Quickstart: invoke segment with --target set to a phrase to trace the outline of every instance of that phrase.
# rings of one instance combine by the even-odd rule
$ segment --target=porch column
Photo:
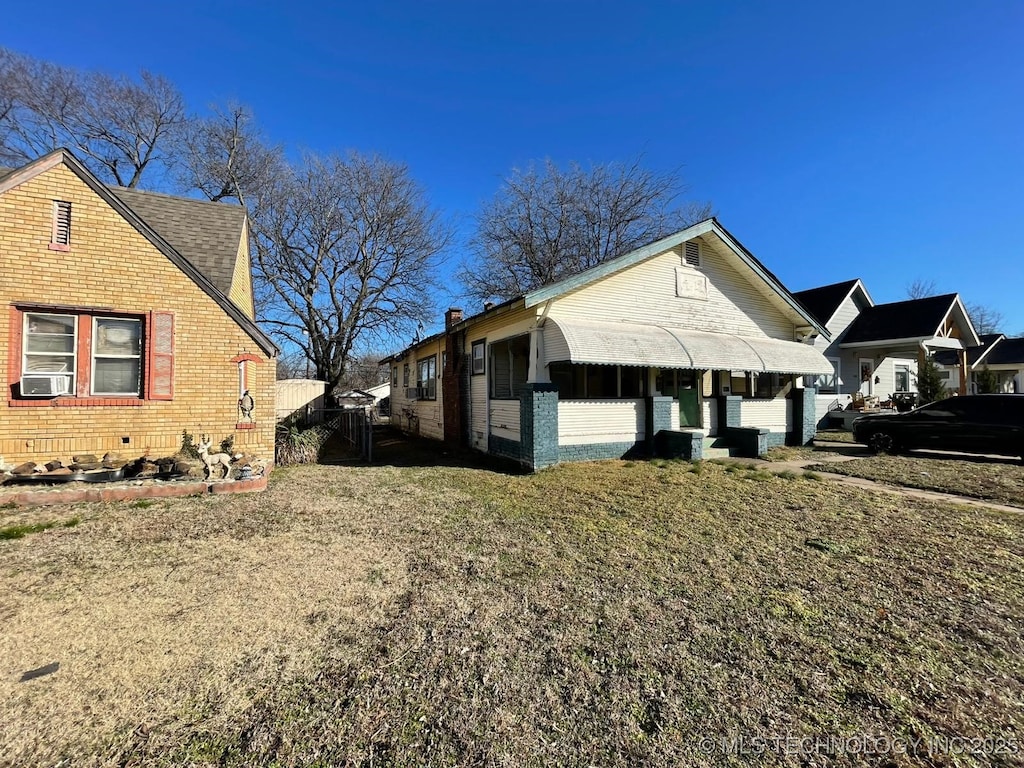
[[[817,424],[816,413],[816,403],[817,387],[804,387],[802,388],[794,388],[790,396],[793,409],[793,418],[792,431],[788,434],[789,443],[796,445],[809,445],[815,436]]]
[[[530,469],[535,471],[558,463],[558,390],[554,384],[537,382],[527,384],[522,387],[520,397],[520,443],[523,461]]]
[[[967,389],[967,378],[968,374],[967,369],[967,352],[965,348],[957,350],[958,355],[959,369],[960,373],[959,378],[959,395],[962,396],[968,394]]]
[[[543,329],[539,327],[535,327],[530,330],[530,346],[528,372],[527,383],[546,383],[550,381],[549,375],[544,354],[543,335]]]

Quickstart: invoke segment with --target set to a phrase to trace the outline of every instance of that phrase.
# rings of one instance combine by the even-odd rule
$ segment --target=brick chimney
[[[450,330],[455,325],[463,320],[463,310],[458,308],[449,308],[445,314],[445,329]]]

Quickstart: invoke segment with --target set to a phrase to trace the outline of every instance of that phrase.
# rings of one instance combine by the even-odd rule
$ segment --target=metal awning
[[[545,357],[550,362],[564,362],[710,370],[735,370],[815,375],[833,373],[833,367],[819,351],[808,345],[793,341],[700,331],[673,326],[653,325],[586,320],[548,318],[544,328]]]

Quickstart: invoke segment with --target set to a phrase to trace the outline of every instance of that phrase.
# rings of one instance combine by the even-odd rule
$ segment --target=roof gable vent
[[[683,261],[684,264],[692,267],[700,267],[700,244],[695,240],[691,240],[686,242],[684,246]]]

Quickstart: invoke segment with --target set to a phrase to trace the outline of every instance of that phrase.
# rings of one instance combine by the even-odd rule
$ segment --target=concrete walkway
[[[930,501],[956,504],[1015,513],[1024,513],[1024,507],[1014,506],[972,497],[908,487],[840,474],[814,470],[821,478],[866,490]],[[760,459],[749,459],[737,458],[730,461],[777,473],[782,473],[787,471],[801,473],[809,466],[833,463],[841,463],[866,457],[864,455],[832,454],[812,458],[773,462]],[[816,441],[814,446],[828,449],[859,448],[848,443]]]

